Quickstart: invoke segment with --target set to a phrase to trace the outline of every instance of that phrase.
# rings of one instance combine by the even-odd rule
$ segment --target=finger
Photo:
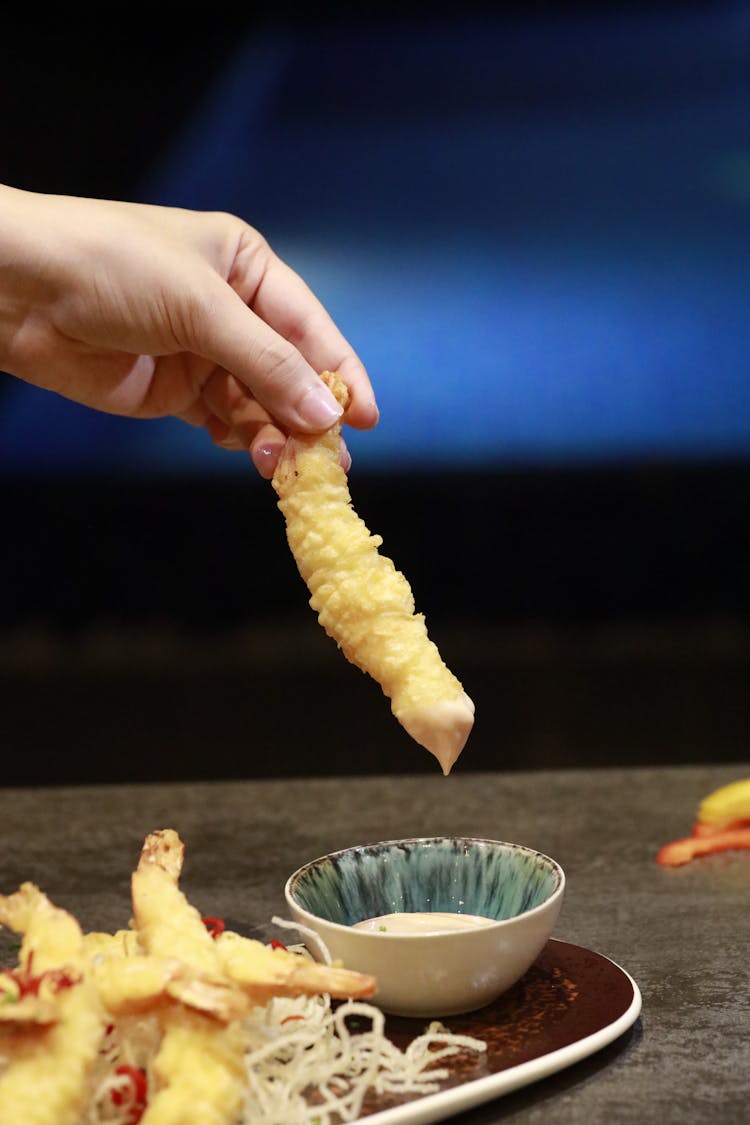
[[[188,424],[196,427],[205,428],[208,421],[211,417],[211,411],[199,396],[186,410],[177,413],[177,417]]]
[[[258,432],[249,449],[251,457],[256,468],[262,477],[270,480],[274,473],[285,444],[287,440],[280,431],[271,425]],[[349,472],[352,464],[352,459],[343,437],[340,444],[341,449],[340,462],[345,472]]]
[[[268,480],[272,477],[287,437],[274,423],[262,406],[248,394],[247,389],[227,372],[215,372],[205,385],[201,401],[204,409],[211,420],[206,426],[215,442],[225,448],[243,448],[247,450],[261,476]],[[347,472],[352,463],[349,451],[342,438],[341,445],[341,464]]]
[[[200,401],[204,409],[229,423],[249,418],[270,420],[270,416],[260,402],[252,396],[247,387],[228,371],[215,370],[203,384],[200,396]]]
[[[215,444],[228,451],[243,451],[245,447],[237,434],[233,432],[230,426],[220,419],[213,417],[209,417],[204,424],[204,427]]]
[[[249,447],[249,452],[254,465],[262,477],[269,480],[272,478],[285,444],[286,438],[276,426],[268,424],[259,428]]]
[[[204,408],[217,420],[221,420],[224,432],[216,425],[213,430],[223,439],[216,443],[225,446],[228,434],[232,434],[240,447],[247,450],[262,478],[271,479],[286,438],[274,423],[262,405],[250,395],[246,387],[227,372],[215,372],[204,386],[201,397]]]
[[[341,408],[316,372],[298,350],[244,303],[237,293],[214,275],[214,290],[199,306],[193,319],[191,349],[208,357],[235,376],[281,427],[292,432],[319,432],[329,428],[341,417]]]
[[[315,371],[337,370],[347,384],[352,397],[346,415],[347,424],[364,429],[376,425],[378,412],[374,391],[364,365],[321,303],[298,274],[269,250],[262,279],[255,292],[251,308],[285,339],[294,345]]]

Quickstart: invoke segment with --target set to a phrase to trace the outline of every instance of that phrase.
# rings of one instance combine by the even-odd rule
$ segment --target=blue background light
[[[704,10],[502,21],[470,20],[425,28],[415,21],[372,26],[355,22],[324,33],[292,24],[250,35],[238,45],[199,110],[143,182],[142,199],[184,206],[235,211],[263,231],[278,252],[307,279],[366,362],[378,392],[382,421],[373,433],[346,435],[359,467],[377,469],[566,464],[746,458],[750,453],[750,80],[747,64],[748,8],[720,5]],[[15,382],[6,394],[0,419],[0,470],[44,473],[95,467],[109,471],[245,473],[246,460],[215,449],[204,434],[169,419],[143,423],[102,416]]]

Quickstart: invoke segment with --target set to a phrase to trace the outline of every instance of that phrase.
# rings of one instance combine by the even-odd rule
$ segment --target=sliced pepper
[[[739,828],[750,828],[750,817],[743,817],[736,819],[731,819],[720,821],[713,823],[705,823],[699,820],[696,821],[692,829],[692,835],[700,837],[711,837],[721,833]]]
[[[723,851],[750,848],[750,826],[729,827],[706,835],[693,835],[673,841],[663,846],[657,854],[657,862],[663,865],[672,866],[682,865],[697,857]]]
[[[219,937],[225,930],[225,924],[224,920],[218,917],[209,916],[201,918],[211,937],[215,939]]]
[[[116,1068],[115,1074],[125,1080],[122,1088],[116,1086],[111,1093],[111,1098],[114,1105],[121,1107],[127,1103],[130,1107],[127,1125],[139,1125],[146,1109],[148,1097],[148,1086],[145,1072],[139,1068],[128,1064],[124,1064]]]
[[[680,865],[700,856],[722,851],[750,848],[750,777],[732,782],[713,791],[700,802],[691,835],[664,845],[657,854],[657,862],[663,865],[672,866]]]

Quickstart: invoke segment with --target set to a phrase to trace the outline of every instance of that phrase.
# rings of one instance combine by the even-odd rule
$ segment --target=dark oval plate
[[[607,1046],[633,1025],[641,1010],[641,994],[635,981],[621,967],[602,955],[573,944],[552,939],[520,982],[490,1006],[466,1015],[445,1017],[445,1024],[452,1032],[482,1039],[487,1043],[487,1053],[463,1052],[441,1063],[452,1071],[437,1093],[411,1097],[367,1097],[362,1116],[371,1125],[429,1125],[521,1088],[569,1066]],[[426,1021],[387,1016],[385,1033],[401,1049],[425,1029]]]

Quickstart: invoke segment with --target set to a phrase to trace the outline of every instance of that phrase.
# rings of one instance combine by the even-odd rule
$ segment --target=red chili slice
[[[51,969],[35,975],[32,971],[33,955],[33,950],[28,956],[26,963],[22,968],[8,971],[7,975],[12,978],[19,990],[17,1000],[27,996],[38,996],[42,983],[48,981],[53,991],[57,992],[74,986],[81,982],[81,975],[62,969]]]
[[[127,1125],[138,1125],[142,1118],[147,1105],[147,1081],[145,1072],[138,1068],[127,1064],[116,1067],[115,1074],[127,1078],[129,1082],[121,1088],[112,1089],[111,1098],[114,1105],[120,1106],[127,1102],[132,1102],[131,1114]]]
[[[202,920],[212,938],[216,939],[225,929],[225,923],[223,919],[216,917],[203,917]]]

